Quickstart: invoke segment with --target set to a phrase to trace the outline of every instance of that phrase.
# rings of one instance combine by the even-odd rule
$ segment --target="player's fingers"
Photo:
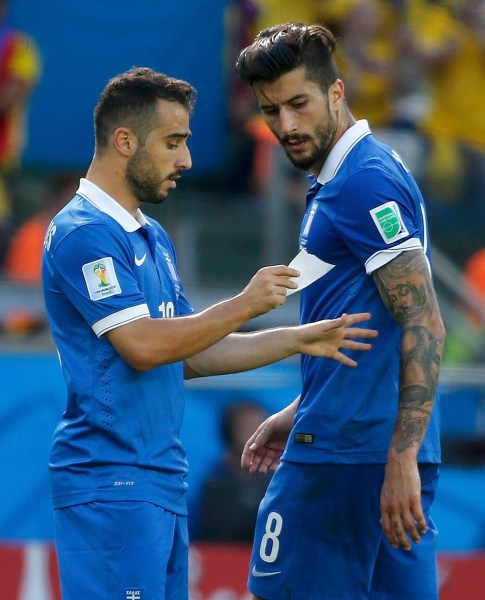
[[[374,338],[378,336],[378,331],[374,329],[370,329],[354,327],[344,329],[344,337],[353,339],[358,338],[363,338],[367,339],[370,338]]]
[[[249,446],[249,450],[252,452],[256,452],[260,448],[264,447],[268,440],[271,432],[265,423],[263,423],[252,437],[248,442]],[[252,438],[252,444],[250,442]]]
[[[421,506],[421,501],[419,501],[416,507],[413,507],[413,519],[420,534],[425,534],[427,530],[427,526],[426,519]]]
[[[402,542],[409,544],[409,542],[404,534],[404,541],[402,538],[403,532],[399,517],[394,517],[387,513],[383,513],[381,517],[381,525],[386,538],[389,543],[393,548],[398,549],[401,545]]]
[[[267,449],[264,456],[261,461],[259,468],[259,472],[265,474],[270,470],[272,470],[272,466],[276,455],[275,451],[271,449]]]
[[[257,429],[250,437],[244,446],[241,458],[241,467],[249,469],[254,461],[255,453],[260,447],[264,446],[266,433],[262,437],[261,434],[264,429],[265,431],[265,423],[262,423]]]
[[[420,536],[417,528],[415,519],[414,519],[412,514],[410,512],[402,516],[403,526],[405,531],[409,536],[414,543],[420,543]]]
[[[362,351],[366,351],[372,349],[372,345],[369,343],[362,342],[358,342],[353,340],[343,340],[340,345],[341,348],[356,350]]]
[[[402,515],[397,514],[393,515],[390,515],[391,523],[390,525],[392,534],[394,538],[397,545],[393,545],[393,547],[397,548],[399,547],[405,550],[411,550],[411,545],[409,539],[407,536],[401,516]]]
[[[241,459],[241,467],[245,469],[249,469],[252,463],[254,453],[250,451],[248,447],[246,445],[242,452]]]
[[[277,455],[279,456],[275,456],[272,463],[269,468],[269,470],[274,472],[277,468],[279,465],[281,461],[281,455]]]
[[[387,513],[382,513],[380,522],[385,536],[390,545],[394,548],[398,547],[397,541],[394,535],[393,529],[391,523],[391,519]]]
[[[269,266],[261,268],[259,272],[262,273],[269,273],[276,276],[291,277],[297,277],[301,275],[300,271],[291,267],[284,265],[275,265],[273,266]]]
[[[345,313],[341,316],[345,318],[345,322],[347,326],[354,325],[354,324],[369,320],[371,318],[371,314],[367,312],[363,312],[365,313],[359,313],[347,314]]]
[[[333,355],[334,360],[335,360],[349,367],[355,367],[357,366],[357,362],[344,354],[338,351]]]

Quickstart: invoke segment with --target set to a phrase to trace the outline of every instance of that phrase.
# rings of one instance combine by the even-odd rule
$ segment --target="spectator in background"
[[[311,23],[318,19],[322,9],[321,5],[326,3],[327,0],[322,1],[320,0],[298,0],[298,2],[283,2],[280,0],[253,0],[254,4],[258,7],[258,17],[256,25],[256,31],[253,31],[252,37],[260,30],[280,22],[291,21],[302,21],[307,23]]]
[[[34,41],[26,34],[9,26],[6,21],[7,5],[7,0],[0,0],[0,261],[3,261],[4,253],[10,231],[12,209],[8,182],[8,178],[20,164],[20,160],[26,139],[26,120],[28,101],[39,78],[41,66],[40,54]]]
[[[485,248],[481,248],[471,255],[464,268],[464,276],[465,284],[468,289],[483,306],[485,311]]]
[[[343,2],[330,2],[327,9],[331,21],[339,20],[339,48],[336,55],[336,60],[342,75],[348,83],[346,87],[347,99],[356,118],[366,118],[373,127],[387,127],[392,123],[394,115],[394,100],[396,52],[395,38],[391,24],[390,13],[379,0],[347,0]]]
[[[427,96],[424,81],[424,73],[409,46],[409,23],[414,17],[416,7],[423,0],[395,0],[391,2],[380,0],[326,0],[322,5],[322,17],[324,24],[338,32],[339,45],[335,57],[340,72],[346,83],[346,95],[349,106],[356,118],[366,118],[381,140],[397,150],[413,172],[420,182],[424,152],[422,139],[416,128],[425,111]]]
[[[12,236],[6,250],[4,271],[4,275],[12,281],[29,284],[40,285],[41,279],[41,264],[44,239],[48,225],[53,217],[73,196],[79,184],[79,176],[71,173],[62,173],[53,180],[52,188],[39,211],[21,225]]]
[[[261,422],[269,416],[263,405],[247,400],[242,400],[229,405],[222,416],[221,427],[221,436],[226,446],[226,450],[221,460],[209,476],[203,487],[200,504],[200,524],[198,538],[203,541],[238,542],[252,542],[254,529],[258,507],[270,479],[270,474],[253,477],[246,471],[241,469],[241,455],[246,441]]]
[[[253,35],[258,9],[253,0],[231,0],[227,5],[225,12],[225,18],[227,34],[225,51],[226,61],[226,70],[230,99],[227,111],[230,159],[228,163],[227,182],[230,187],[241,192],[246,192],[250,190],[249,176],[252,166],[254,144],[250,136],[246,134],[245,125],[247,118],[256,111],[254,97],[235,75],[233,66],[240,49],[248,44]]]
[[[424,4],[415,13],[415,18],[411,28],[414,46],[413,50],[425,67],[430,91],[430,105],[428,114],[421,123],[422,130],[431,142],[428,163],[428,195],[442,203],[447,202],[468,213],[470,224],[480,218],[482,225],[485,220],[485,121],[482,101],[485,96],[485,0],[457,0],[449,3],[449,7],[432,4]]]

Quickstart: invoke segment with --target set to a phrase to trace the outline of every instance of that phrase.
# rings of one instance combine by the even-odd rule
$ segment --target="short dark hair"
[[[110,136],[118,127],[123,126],[129,127],[142,143],[151,130],[156,126],[155,119],[158,104],[158,100],[162,99],[179,103],[191,113],[195,103],[196,92],[194,87],[188,82],[170,77],[164,74],[145,67],[134,67],[126,72],[118,75],[109,81],[102,92],[94,110],[95,141],[97,149],[105,148],[108,144]]]
[[[259,32],[253,43],[241,51],[236,64],[236,69],[242,81],[250,85],[261,82],[270,83],[290,71],[301,66],[305,67],[306,77],[320,85],[325,93],[331,84],[338,78],[338,70],[333,56],[335,51],[336,40],[331,31],[322,25],[308,25],[298,22],[291,22],[270,27]]]

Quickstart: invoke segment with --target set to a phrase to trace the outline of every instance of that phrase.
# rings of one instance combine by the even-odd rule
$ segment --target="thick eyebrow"
[[[185,139],[189,139],[193,133],[190,131],[184,133],[180,132],[175,132],[167,134],[164,138],[165,139],[180,139],[184,140]]]
[[[300,93],[284,101],[282,104],[290,104],[296,101],[307,98],[308,94],[304,93]],[[259,106],[261,110],[272,108],[276,105],[270,103],[268,104],[260,104]]]

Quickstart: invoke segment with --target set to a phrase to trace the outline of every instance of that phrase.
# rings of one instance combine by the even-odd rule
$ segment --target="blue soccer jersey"
[[[397,414],[398,400],[401,329],[384,306],[371,273],[405,251],[422,248],[429,260],[429,249],[425,207],[421,194],[409,170],[395,151],[377,141],[371,134],[366,121],[359,121],[342,136],[332,150],[319,176],[309,191],[307,199],[307,210],[301,226],[300,246],[334,267],[323,277],[302,291],[301,304],[301,319],[303,323],[337,317],[344,313],[370,312],[373,318],[367,325],[378,330],[379,334],[370,352],[354,354],[359,366],[352,370],[333,360],[303,356],[301,364],[303,385],[300,403],[284,458],[297,462],[385,463]],[[440,462],[438,398],[418,458],[422,462]],[[396,288],[395,303],[405,303],[412,290]]]
[[[157,222],[138,211],[136,219],[93,183],[82,178],[77,195],[53,220],[47,232],[43,262],[43,282],[46,308],[67,388],[67,407],[55,432],[49,465],[51,476],[54,504],[56,508],[97,500],[134,500],[149,501],[175,513],[186,514],[186,457],[179,438],[184,408],[183,364],[179,362],[140,372],[128,365],[115,350],[104,334],[112,329],[142,317],[161,318],[190,314],[192,310],[184,295],[177,273],[173,246],[167,234]]]

